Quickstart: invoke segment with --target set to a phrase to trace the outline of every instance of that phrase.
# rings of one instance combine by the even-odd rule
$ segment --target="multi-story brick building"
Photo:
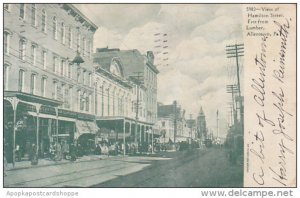
[[[29,152],[33,144],[37,145],[37,152],[41,157],[46,153],[51,142],[65,140],[71,142],[75,140],[88,150],[98,138],[102,139],[132,141],[143,143],[150,143],[153,138],[153,128],[157,115],[156,103],[157,93],[157,82],[156,75],[158,71],[153,64],[154,60],[154,55],[150,51],[145,56],[140,54],[137,50],[128,50],[116,55],[107,52],[115,50],[99,50],[94,61],[93,56],[93,36],[98,27],[89,20],[75,7],[69,4],[5,4],[4,9],[4,111],[5,139],[9,162],[14,160],[13,148],[19,147],[24,158]]]
[[[115,131],[115,126],[120,126],[118,131],[125,131],[126,136],[130,137],[131,141],[144,143],[143,142],[149,143],[152,141],[153,131],[153,126],[157,117],[157,77],[158,71],[154,65],[154,57],[152,52],[147,52],[147,55],[143,55],[137,50],[125,50],[102,48],[98,48],[94,56],[94,64],[98,66],[101,72],[109,72],[113,77],[118,79],[118,81],[127,82],[131,85],[130,92],[129,94],[124,88],[126,98],[123,98],[123,92],[120,98],[115,95],[121,90],[117,87],[108,85],[109,84],[104,83],[107,91],[107,95],[120,99],[121,103],[125,102],[126,113],[120,114],[104,113],[104,117],[98,117],[96,122],[100,125],[105,126],[110,130]],[[117,133],[118,137],[122,136]],[[115,103],[109,102],[113,105]],[[113,109],[112,105],[110,108]]]
[[[98,27],[73,6],[68,4],[4,4],[4,87],[5,137],[9,150],[19,145],[25,154],[29,152],[29,146],[35,142],[38,151],[42,156],[51,141],[63,138],[67,140],[77,139],[83,134],[88,134],[98,129],[94,122],[94,103],[93,60],[92,56],[93,42],[93,36]],[[74,64],[73,58],[80,55],[85,62],[81,64]],[[19,127],[13,127],[8,123],[15,123]]]

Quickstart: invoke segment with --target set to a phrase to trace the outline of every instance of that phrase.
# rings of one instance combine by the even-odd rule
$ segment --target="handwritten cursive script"
[[[289,30],[291,27],[290,20],[286,19],[281,23],[274,20],[274,26],[277,32],[277,37],[270,38],[263,36],[261,39],[261,48],[259,53],[255,55],[254,62],[257,69],[254,76],[251,80],[251,87],[253,91],[253,99],[257,107],[255,112],[258,128],[255,129],[255,132],[250,132],[252,136],[250,147],[250,152],[254,157],[252,159],[256,161],[257,168],[253,169],[252,176],[253,180],[259,185],[266,185],[266,177],[270,175],[272,177],[268,181],[272,179],[282,186],[287,186],[288,176],[288,170],[287,165],[291,156],[295,154],[289,143],[294,141],[293,137],[288,129],[289,119],[294,115],[288,111],[286,104],[288,100],[285,91],[286,87],[285,83],[287,79],[286,71],[287,67],[287,63],[286,59],[288,46]],[[278,51],[274,57],[267,57],[268,51],[268,44],[270,39],[277,40],[280,45]],[[270,153],[265,153],[266,145],[271,146],[274,152]],[[272,164],[267,163],[267,159],[272,159]],[[270,138],[270,134],[273,134],[274,138],[269,140],[266,138]],[[266,144],[266,141],[272,141],[272,144]],[[271,47],[276,50],[276,45]],[[271,59],[273,61],[267,62]]]

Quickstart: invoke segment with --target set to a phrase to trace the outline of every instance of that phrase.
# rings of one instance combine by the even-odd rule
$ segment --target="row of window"
[[[53,55],[52,67],[52,71],[57,74],[70,78],[73,78],[72,73],[72,69],[73,65],[66,59],[58,57],[58,55]],[[47,52],[46,48],[41,50],[40,62],[37,61],[37,50],[38,46],[36,43],[32,43],[31,48],[30,63],[35,66],[37,65],[41,65],[43,69],[47,69]],[[82,83],[87,85],[92,86],[92,76],[91,72],[87,72],[86,70],[77,70],[77,82],[79,82],[82,74]],[[19,57],[22,61],[26,61],[26,53],[27,41],[25,38],[21,38],[19,42]],[[10,31],[5,31],[4,34],[4,52],[5,54],[9,54]],[[88,78],[86,78],[87,73],[88,74]]]
[[[58,23],[56,16],[53,16],[52,21],[52,26],[47,23],[48,16],[47,18],[47,13],[45,9],[41,9],[41,28],[42,32],[47,33],[48,25],[52,28],[52,37],[56,40],[58,40],[58,36],[60,41],[60,42],[65,45],[66,43],[69,48],[73,48],[73,31],[74,31],[72,27],[67,27],[64,22]],[[76,51],[81,52],[83,56],[88,56],[86,57],[92,58],[92,39],[86,39],[85,37],[81,38],[81,34],[78,26],[76,29],[76,35],[77,37],[75,47],[76,47]],[[31,25],[35,27],[38,27],[37,18],[38,9],[36,4],[30,4],[31,6]],[[25,12],[27,4],[20,4],[19,18],[23,20],[25,20],[26,16],[26,12]],[[5,4],[4,8],[9,11],[9,4]]]
[[[100,96],[101,104],[98,100],[99,94],[95,102],[96,106],[96,110],[99,110],[99,115],[115,116],[116,115],[124,115],[128,116],[128,111],[129,97],[115,97],[115,95],[111,93],[109,89],[104,90],[103,87]],[[76,108],[73,103],[73,87],[67,85],[63,83],[59,83],[58,81],[54,80],[51,87],[54,89],[52,94],[52,98],[58,100],[63,101],[62,108],[72,109]],[[37,88],[37,73],[30,73],[30,86],[29,93],[35,95],[39,95],[45,98],[48,91],[49,93],[47,82],[47,77],[42,75],[40,82],[40,89]],[[91,108],[92,94],[93,93],[89,92],[78,90],[77,95],[77,110],[93,113]],[[18,91],[25,92],[25,72],[22,68],[20,71],[19,69],[18,86]],[[8,76],[9,65],[5,63],[4,72],[4,89],[7,90]],[[139,112],[141,117],[145,117],[146,113],[145,108]],[[132,102],[132,110],[134,113],[134,108],[135,104]],[[106,97],[106,103],[105,100]]]
[[[58,100],[63,101],[63,107],[70,109],[72,104],[72,94],[73,88],[64,84],[59,85],[58,81],[54,80],[53,83],[54,92],[52,94],[52,98]],[[40,83],[40,94],[37,91],[37,73],[32,73],[30,77],[30,94],[36,95],[40,95],[46,97],[47,87],[47,76],[42,76]],[[91,108],[92,94],[84,91],[78,90],[77,93],[77,98],[78,110],[83,111],[90,112]],[[105,113],[104,112],[104,97],[106,94],[107,100],[107,108],[106,106],[107,111],[107,115],[116,115],[115,102],[110,103],[112,98],[112,102],[116,100],[113,95],[110,94],[109,89],[107,89],[107,94],[103,91],[101,95],[102,97],[102,101],[101,112]],[[118,114],[121,115],[128,114],[127,109],[124,105],[128,103],[128,98],[122,98],[117,98],[118,108]],[[25,92],[25,71],[21,69],[19,70],[18,87],[18,91]],[[5,67],[5,78],[4,80],[5,84],[5,88],[7,91],[8,64]],[[110,104],[112,109],[112,113],[111,111]]]
[[[145,68],[146,72],[145,77],[146,81],[148,78],[148,81],[156,87],[157,82],[156,75],[150,68],[146,67]]]

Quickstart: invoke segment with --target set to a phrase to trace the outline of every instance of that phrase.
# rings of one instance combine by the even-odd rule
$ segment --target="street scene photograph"
[[[173,188],[177,187],[204,188],[244,187],[244,67],[243,12],[241,4],[56,4],[13,3],[3,5],[3,188],[32,188],[36,187],[51,188],[108,188],[112,187],[121,188],[132,187]]]

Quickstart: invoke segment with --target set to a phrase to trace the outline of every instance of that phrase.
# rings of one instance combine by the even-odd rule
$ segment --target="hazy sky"
[[[160,71],[158,78],[158,101],[168,104],[175,100],[186,110],[186,118],[191,114],[195,118],[202,106],[207,118],[208,128],[216,132],[216,112],[219,108],[220,124],[220,134],[224,136],[227,130],[228,117],[230,109],[227,103],[230,101],[230,95],[226,93],[226,84],[232,84],[236,81],[234,77],[235,71],[235,62],[226,58],[225,51],[225,46],[229,44],[242,43],[242,11],[240,5],[190,4],[183,5],[177,4],[139,4],[135,5],[109,4],[89,4],[85,5],[77,3],[76,7],[82,11],[85,15],[99,27],[95,35],[94,48],[103,47],[129,49],[137,49],[144,53],[149,50],[160,52],[156,57],[161,60],[156,60],[157,66]],[[169,46],[164,48],[161,46]]]

